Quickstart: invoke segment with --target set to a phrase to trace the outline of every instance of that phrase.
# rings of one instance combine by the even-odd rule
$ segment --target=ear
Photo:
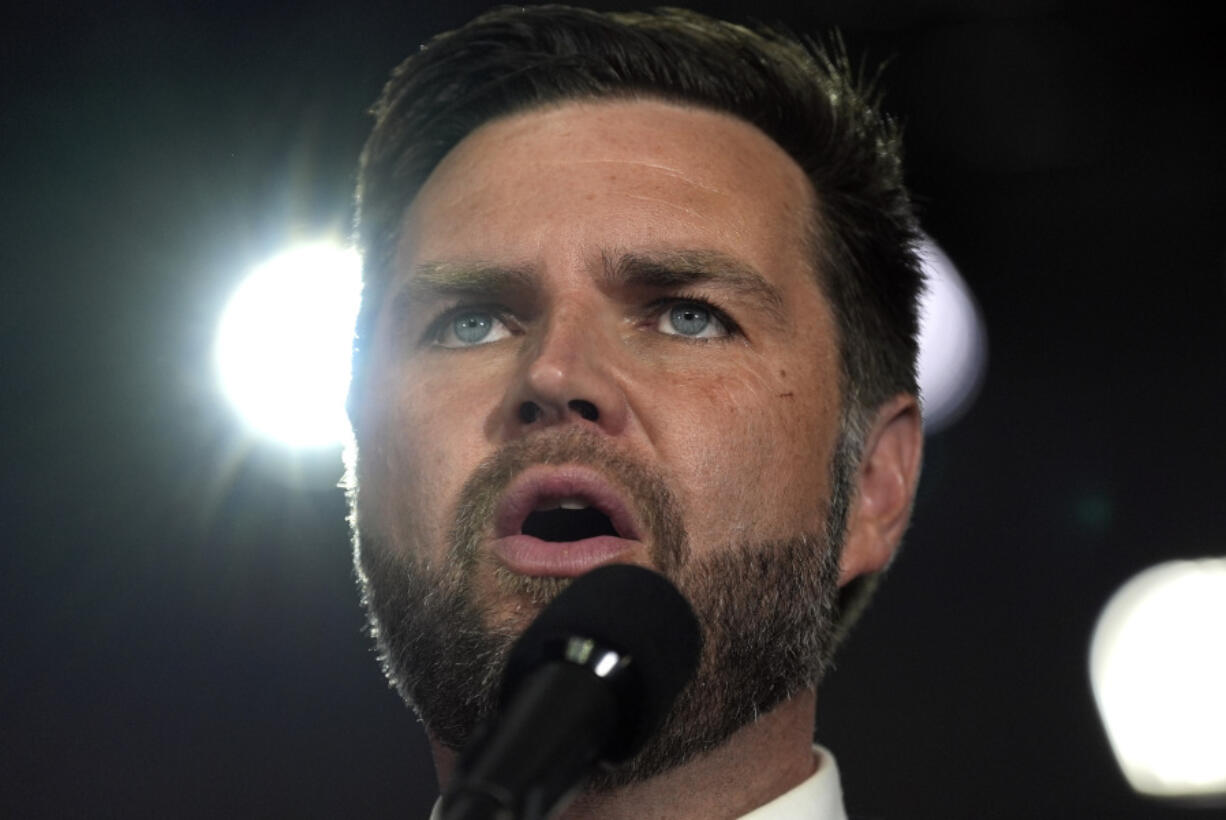
[[[923,436],[921,414],[915,396],[900,394],[883,404],[877,412],[864,444],[864,448],[854,481],[854,495],[848,515],[847,532],[840,563],[840,587],[857,577],[884,569],[893,557],[908,523],[920,471]]]

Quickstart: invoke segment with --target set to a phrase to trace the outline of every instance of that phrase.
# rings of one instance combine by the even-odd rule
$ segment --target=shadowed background
[[[3,42],[3,292],[3,548],[0,552],[0,813],[7,816],[240,817],[426,817],[435,790],[420,727],[382,681],[366,638],[351,572],[336,450],[299,454],[252,439],[219,394],[211,358],[216,323],[228,296],[249,269],[292,241],[347,229],[356,157],[370,123],[365,113],[390,69],[431,34],[463,23],[484,5],[461,3],[54,4],[9,15]],[[854,56],[892,60],[884,79],[887,107],[906,122],[908,173],[926,228],[955,261],[982,308],[990,343],[986,383],[967,416],[930,439],[915,520],[902,555],[819,695],[819,738],[837,752],[853,817],[1205,817],[1133,797],[1112,759],[1090,695],[1085,659],[1094,618],[1112,591],[1133,573],[1164,559],[1226,553],[1222,420],[1226,402],[1226,155],[1221,30],[1171,4],[1065,4],[1041,0],[782,4],[762,1],[752,14],[808,33],[839,25]],[[745,4],[695,3],[696,8],[744,21]]]

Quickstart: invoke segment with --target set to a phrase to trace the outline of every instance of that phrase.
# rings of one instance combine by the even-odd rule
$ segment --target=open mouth
[[[524,520],[521,530],[522,534],[534,537],[547,542],[572,542],[605,535],[620,536],[609,516],[583,499],[568,498],[540,504]]]
[[[589,468],[573,465],[530,468],[513,483],[504,496],[495,515],[495,537],[527,536],[539,542],[569,543],[609,537],[627,540],[639,540],[640,529],[622,496],[607,480]]]
[[[532,465],[510,483],[495,512],[492,548],[493,557],[504,567],[517,575],[543,577],[575,577],[600,565],[612,562],[644,562],[649,558],[646,545],[640,539],[643,531],[623,493],[599,472],[583,465]]]

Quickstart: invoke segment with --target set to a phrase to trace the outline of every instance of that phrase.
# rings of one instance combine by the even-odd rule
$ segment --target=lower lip
[[[600,536],[573,542],[548,542],[528,535],[518,534],[497,539],[492,545],[492,552],[503,565],[513,573],[530,576],[575,577],[599,566],[611,563],[640,563],[634,553],[642,547],[641,542],[610,536]]]

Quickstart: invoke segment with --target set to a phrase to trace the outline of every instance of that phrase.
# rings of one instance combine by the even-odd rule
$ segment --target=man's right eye
[[[446,348],[457,348],[470,347],[489,343],[509,337],[513,333],[498,313],[489,310],[473,309],[463,309],[443,317],[433,335],[433,344]]]

